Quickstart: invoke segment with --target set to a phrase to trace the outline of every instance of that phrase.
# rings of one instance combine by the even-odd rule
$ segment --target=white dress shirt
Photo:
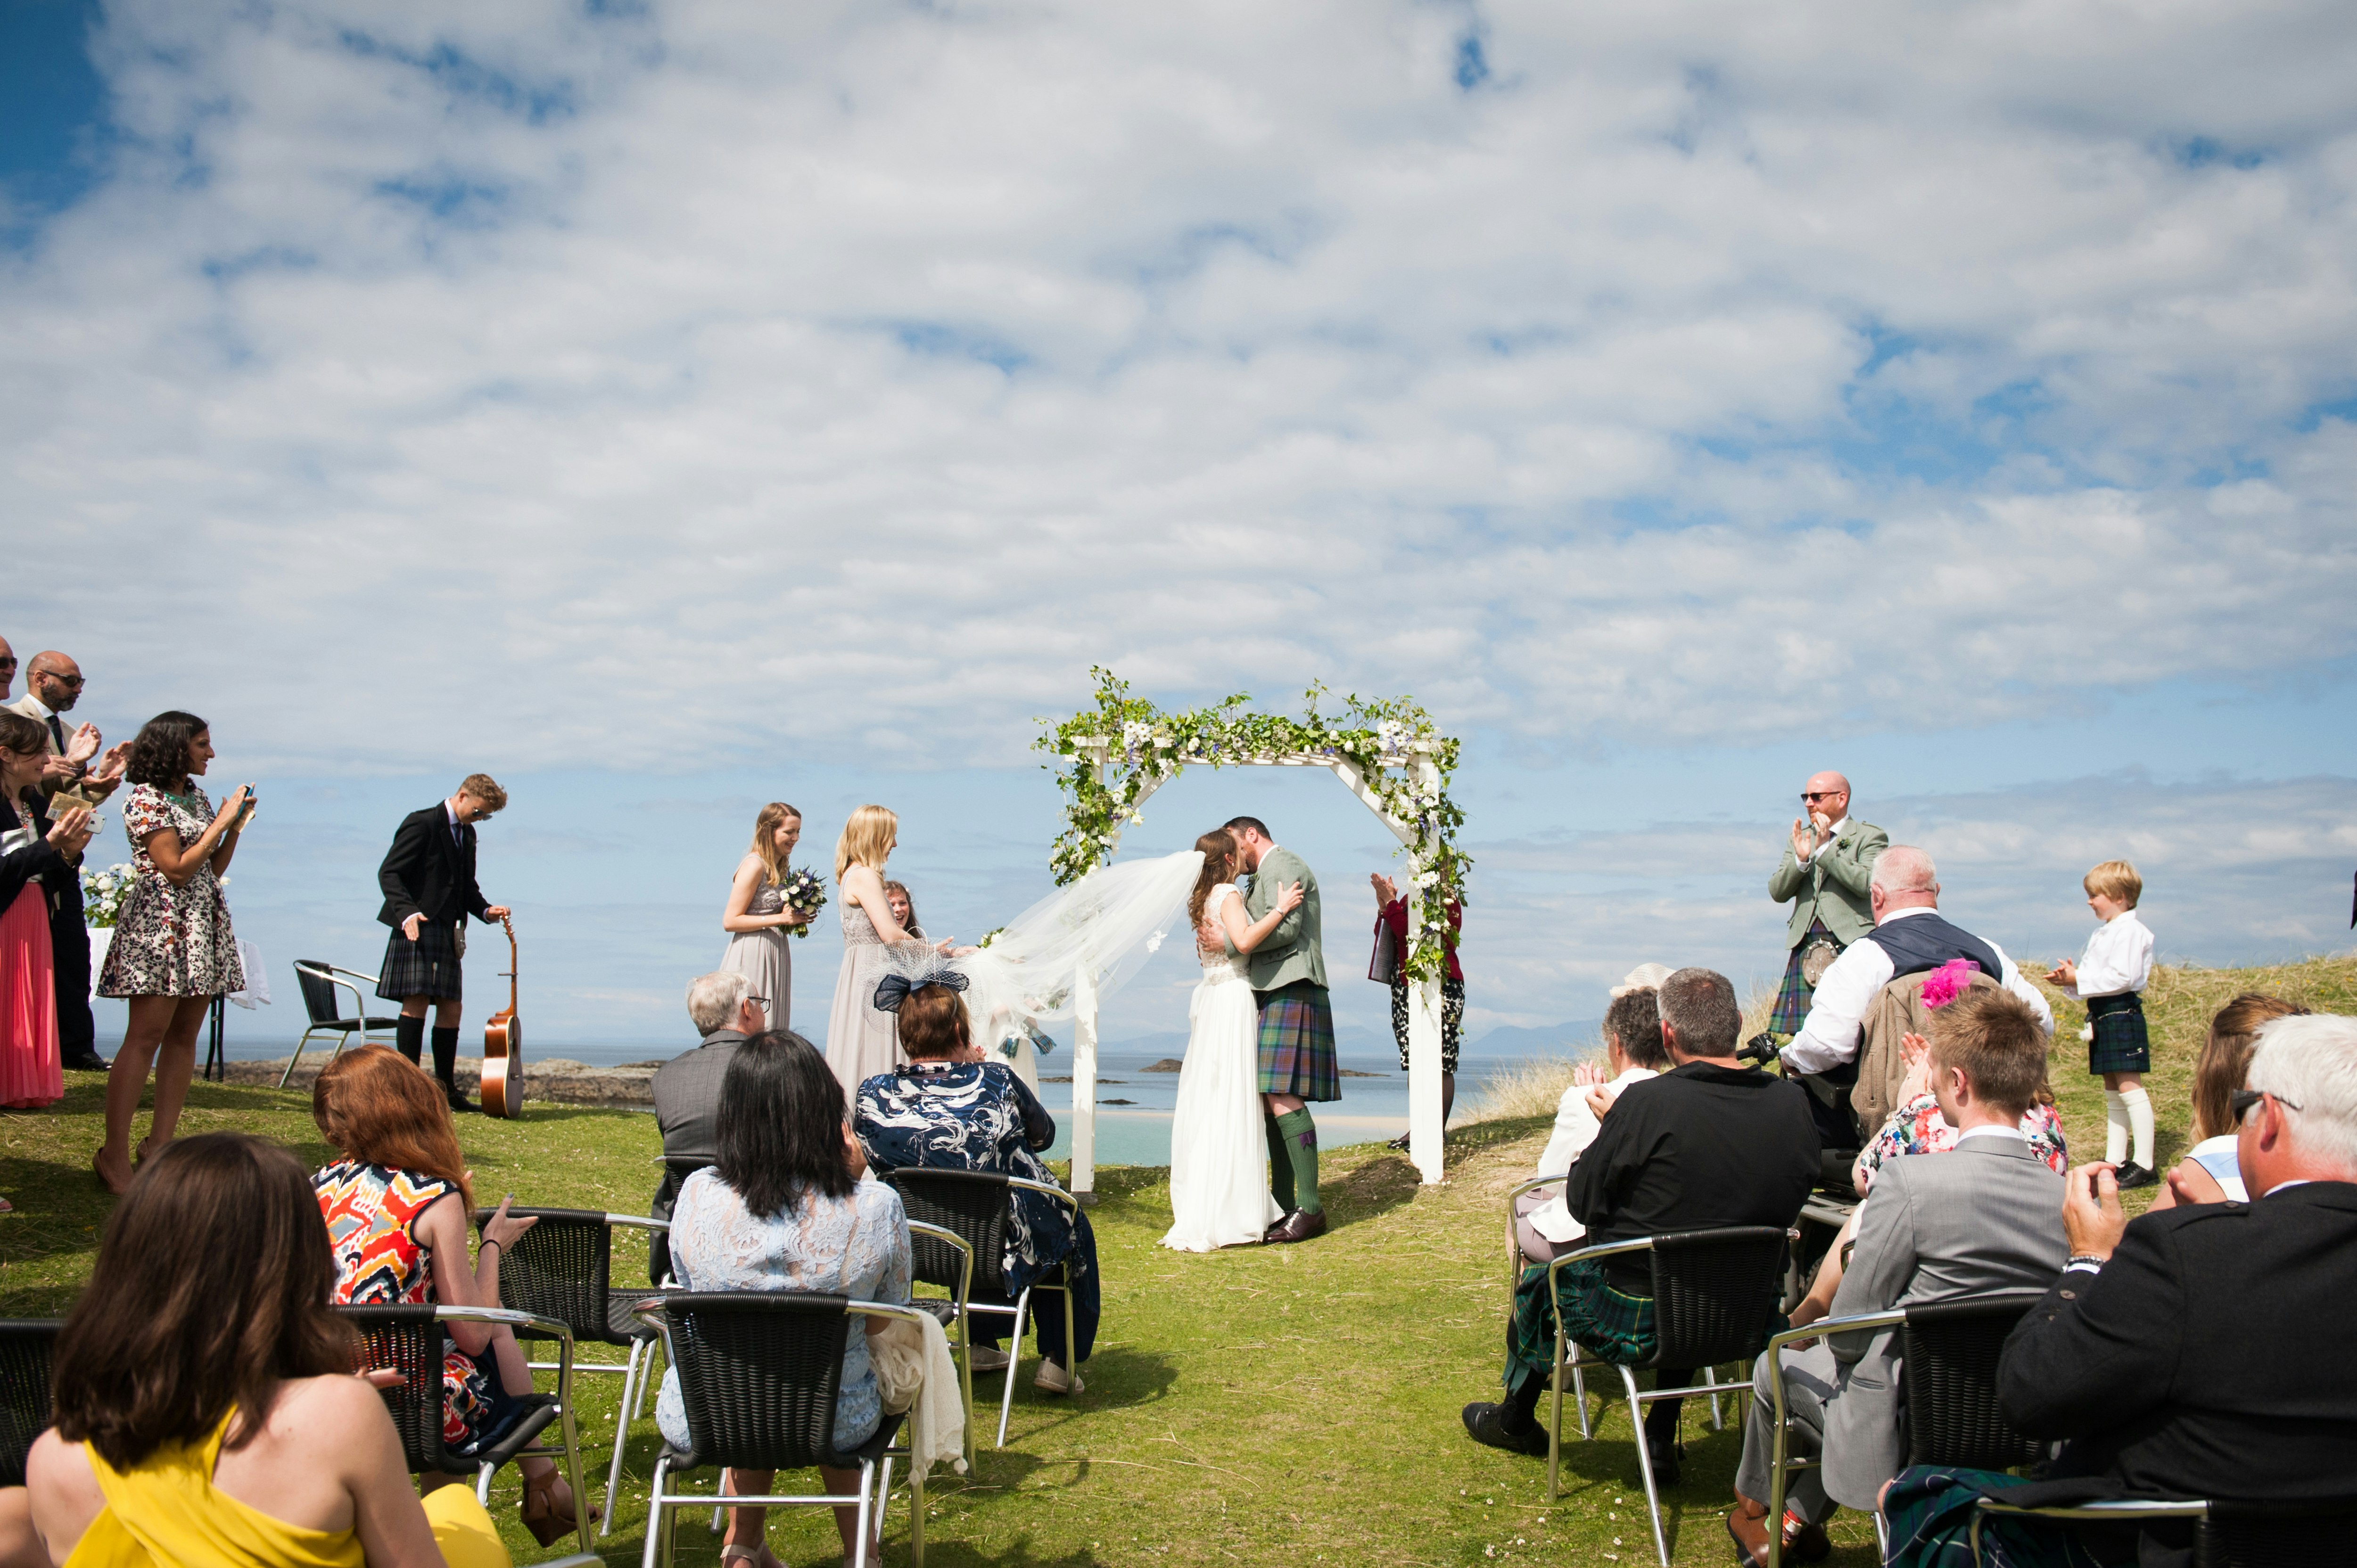
[[[1576,1159],[1596,1138],[1601,1125],[1586,1102],[1591,1086],[1574,1083],[1563,1094],[1550,1141],[1534,1174],[1539,1177],[1567,1174]],[[1541,1236],[1558,1244],[1576,1240],[1586,1235],[1583,1224],[1570,1214],[1561,1189],[1526,1217]],[[1608,1096],[1614,1099],[1630,1084],[1658,1076],[1656,1069],[1631,1066],[1604,1086]]]
[[[1844,950],[1817,983],[1803,1027],[1781,1053],[1784,1062],[1794,1071],[1817,1074],[1853,1059],[1857,1052],[1863,1019],[1879,992],[1894,976],[1895,965],[1888,954],[1874,941],[1863,938]],[[2050,1036],[2053,1027],[2052,1013],[2041,993],[2021,975],[2015,962],[1994,943],[1987,943],[2001,963],[1997,983],[2027,1003]],[[1878,924],[1884,925],[1937,910],[1925,907],[1912,907],[1891,911]]]
[[[1795,854],[1799,864],[1805,865],[1813,858],[1813,854],[1832,845],[1847,827],[1849,820],[1846,813],[1843,818],[1828,826],[1824,843],[1818,845],[1806,854]]]
[[[2153,961],[2154,937],[2130,908],[2099,926],[2090,938],[2076,967],[2076,985],[2065,987],[2066,993],[2077,1000],[2141,992],[2147,983]]]
[[[2009,1124],[1983,1124],[1964,1130],[1957,1135],[1957,1144],[1975,1137],[2005,1137],[2027,1144],[2026,1136],[2017,1122]]]

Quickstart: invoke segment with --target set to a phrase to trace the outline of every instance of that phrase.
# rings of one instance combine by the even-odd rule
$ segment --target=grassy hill
[[[1534,1070],[1518,1098],[1450,1134],[1450,1180],[1424,1189],[1404,1160],[1372,1145],[1339,1152],[1324,1162],[1332,1233],[1308,1246],[1183,1257],[1156,1245],[1168,1220],[1167,1172],[1138,1167],[1101,1170],[1094,1219],[1105,1270],[1105,1325],[1081,1397],[1049,1402],[1021,1382],[1006,1451],[984,1449],[977,1475],[935,1477],[928,1555],[935,1564],[1344,1563],[1645,1563],[1652,1555],[1626,1415],[1616,1406],[1593,1444],[1568,1446],[1564,1498],[1545,1503],[1543,1464],[1478,1447],[1461,1435],[1458,1409],[1496,1395],[1508,1278],[1501,1195],[1529,1172],[1544,1141],[1555,1099]],[[75,1074],[61,1107],[0,1117],[0,1187],[19,1211],[0,1220],[0,1316],[61,1312],[84,1280],[109,1201],[87,1172],[101,1133],[101,1079]],[[550,1105],[511,1123],[468,1117],[460,1126],[481,1195],[641,1213],[654,1182],[655,1127],[647,1116]],[[2185,1146],[2190,1068],[2210,1012],[2245,988],[2294,997],[2325,1011],[2357,1012],[2357,958],[2339,957],[2258,970],[2161,969],[2148,994],[2156,1047],[2153,1090],[2165,1160]],[[1690,1402],[1684,1483],[1668,1495],[1677,1562],[1719,1563],[1728,1552],[1721,1528],[1740,1439],[1735,1424],[1715,1434]],[[325,1159],[303,1097],[263,1088],[199,1085],[183,1125],[188,1133],[237,1127],[284,1141],[314,1164]],[[2056,1078],[2073,1148],[2101,1152],[2102,1100],[2075,1038],[2082,1010],[2060,1004]],[[606,1552],[610,1562],[636,1561],[655,1438],[651,1420],[635,1428],[625,1494]],[[816,1511],[773,1520],[770,1539],[789,1564],[837,1562],[831,1522]],[[610,1444],[617,1378],[584,1380],[585,1443]],[[519,1562],[544,1557],[513,1522],[518,1490],[511,1470],[492,1494]],[[1871,1525],[1847,1514],[1836,1525],[1837,1564],[1873,1561]],[[692,1521],[681,1537],[685,1562],[717,1563],[716,1539]],[[888,1536],[888,1562],[905,1562],[905,1515]]]

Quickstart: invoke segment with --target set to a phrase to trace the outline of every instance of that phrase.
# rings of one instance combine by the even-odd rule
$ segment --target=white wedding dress
[[[1265,1180],[1266,1143],[1258,1083],[1256,1008],[1242,959],[1228,957],[1223,947],[1205,950],[1198,940],[1203,975],[1190,1001],[1191,1032],[1179,1080],[1173,1122],[1170,1185],[1174,1223],[1161,1243],[1177,1251],[1201,1251],[1261,1240],[1266,1229],[1282,1216]],[[1205,918],[1216,927],[1222,903],[1237,893],[1232,884],[1213,887],[1206,902]]]

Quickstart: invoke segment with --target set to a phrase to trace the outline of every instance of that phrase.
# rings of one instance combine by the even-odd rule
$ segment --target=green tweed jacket
[[[1787,949],[1800,945],[1814,919],[1822,919],[1834,939],[1846,947],[1873,929],[1868,890],[1872,864],[1890,842],[1883,829],[1850,819],[1838,836],[1802,866],[1788,841],[1781,862],[1768,883],[1771,900],[1794,903],[1787,931]]]
[[[1257,869],[1243,902],[1248,921],[1256,921],[1270,911],[1282,887],[1298,881],[1303,888],[1303,902],[1286,916],[1246,961],[1249,983],[1255,992],[1268,992],[1304,980],[1324,989],[1329,983],[1322,955],[1321,908],[1318,886],[1315,874],[1299,856],[1279,846],[1269,853]]]

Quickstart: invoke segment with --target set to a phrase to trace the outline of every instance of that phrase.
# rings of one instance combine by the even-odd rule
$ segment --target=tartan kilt
[[[1508,1331],[1507,1388],[1513,1389],[1528,1377],[1550,1378],[1554,1366],[1555,1309],[1559,1308],[1569,1338],[1591,1354],[1614,1364],[1634,1367],[1649,1364],[1656,1351],[1653,1297],[1623,1294],[1607,1283],[1602,1259],[1593,1259],[1564,1265],[1559,1277],[1559,1300],[1548,1303],[1547,1265],[1526,1266],[1515,1289],[1513,1312]]]
[[[1831,933],[1819,918],[1812,921],[1809,930],[1790,950],[1787,966],[1766,1028],[1771,1033],[1796,1035],[1803,1025],[1813,997],[1813,989],[1802,975],[1803,955],[1820,937],[1831,940]]]
[[[1339,1071],[1329,999],[1326,988],[1303,980],[1267,993],[1254,993],[1259,1006],[1258,1058],[1260,1092],[1291,1095],[1310,1102],[1340,1100]]]
[[[420,995],[434,998],[460,998],[463,993],[463,973],[454,927],[421,921],[418,940],[411,942],[397,925],[391,930],[375,994],[382,999],[395,1002]]]
[[[2089,1073],[2125,1072],[2143,1073],[2151,1070],[2147,1024],[2138,993],[2130,993],[2118,995],[2089,998],[2086,1004],[2093,1037],[2089,1050]]]

